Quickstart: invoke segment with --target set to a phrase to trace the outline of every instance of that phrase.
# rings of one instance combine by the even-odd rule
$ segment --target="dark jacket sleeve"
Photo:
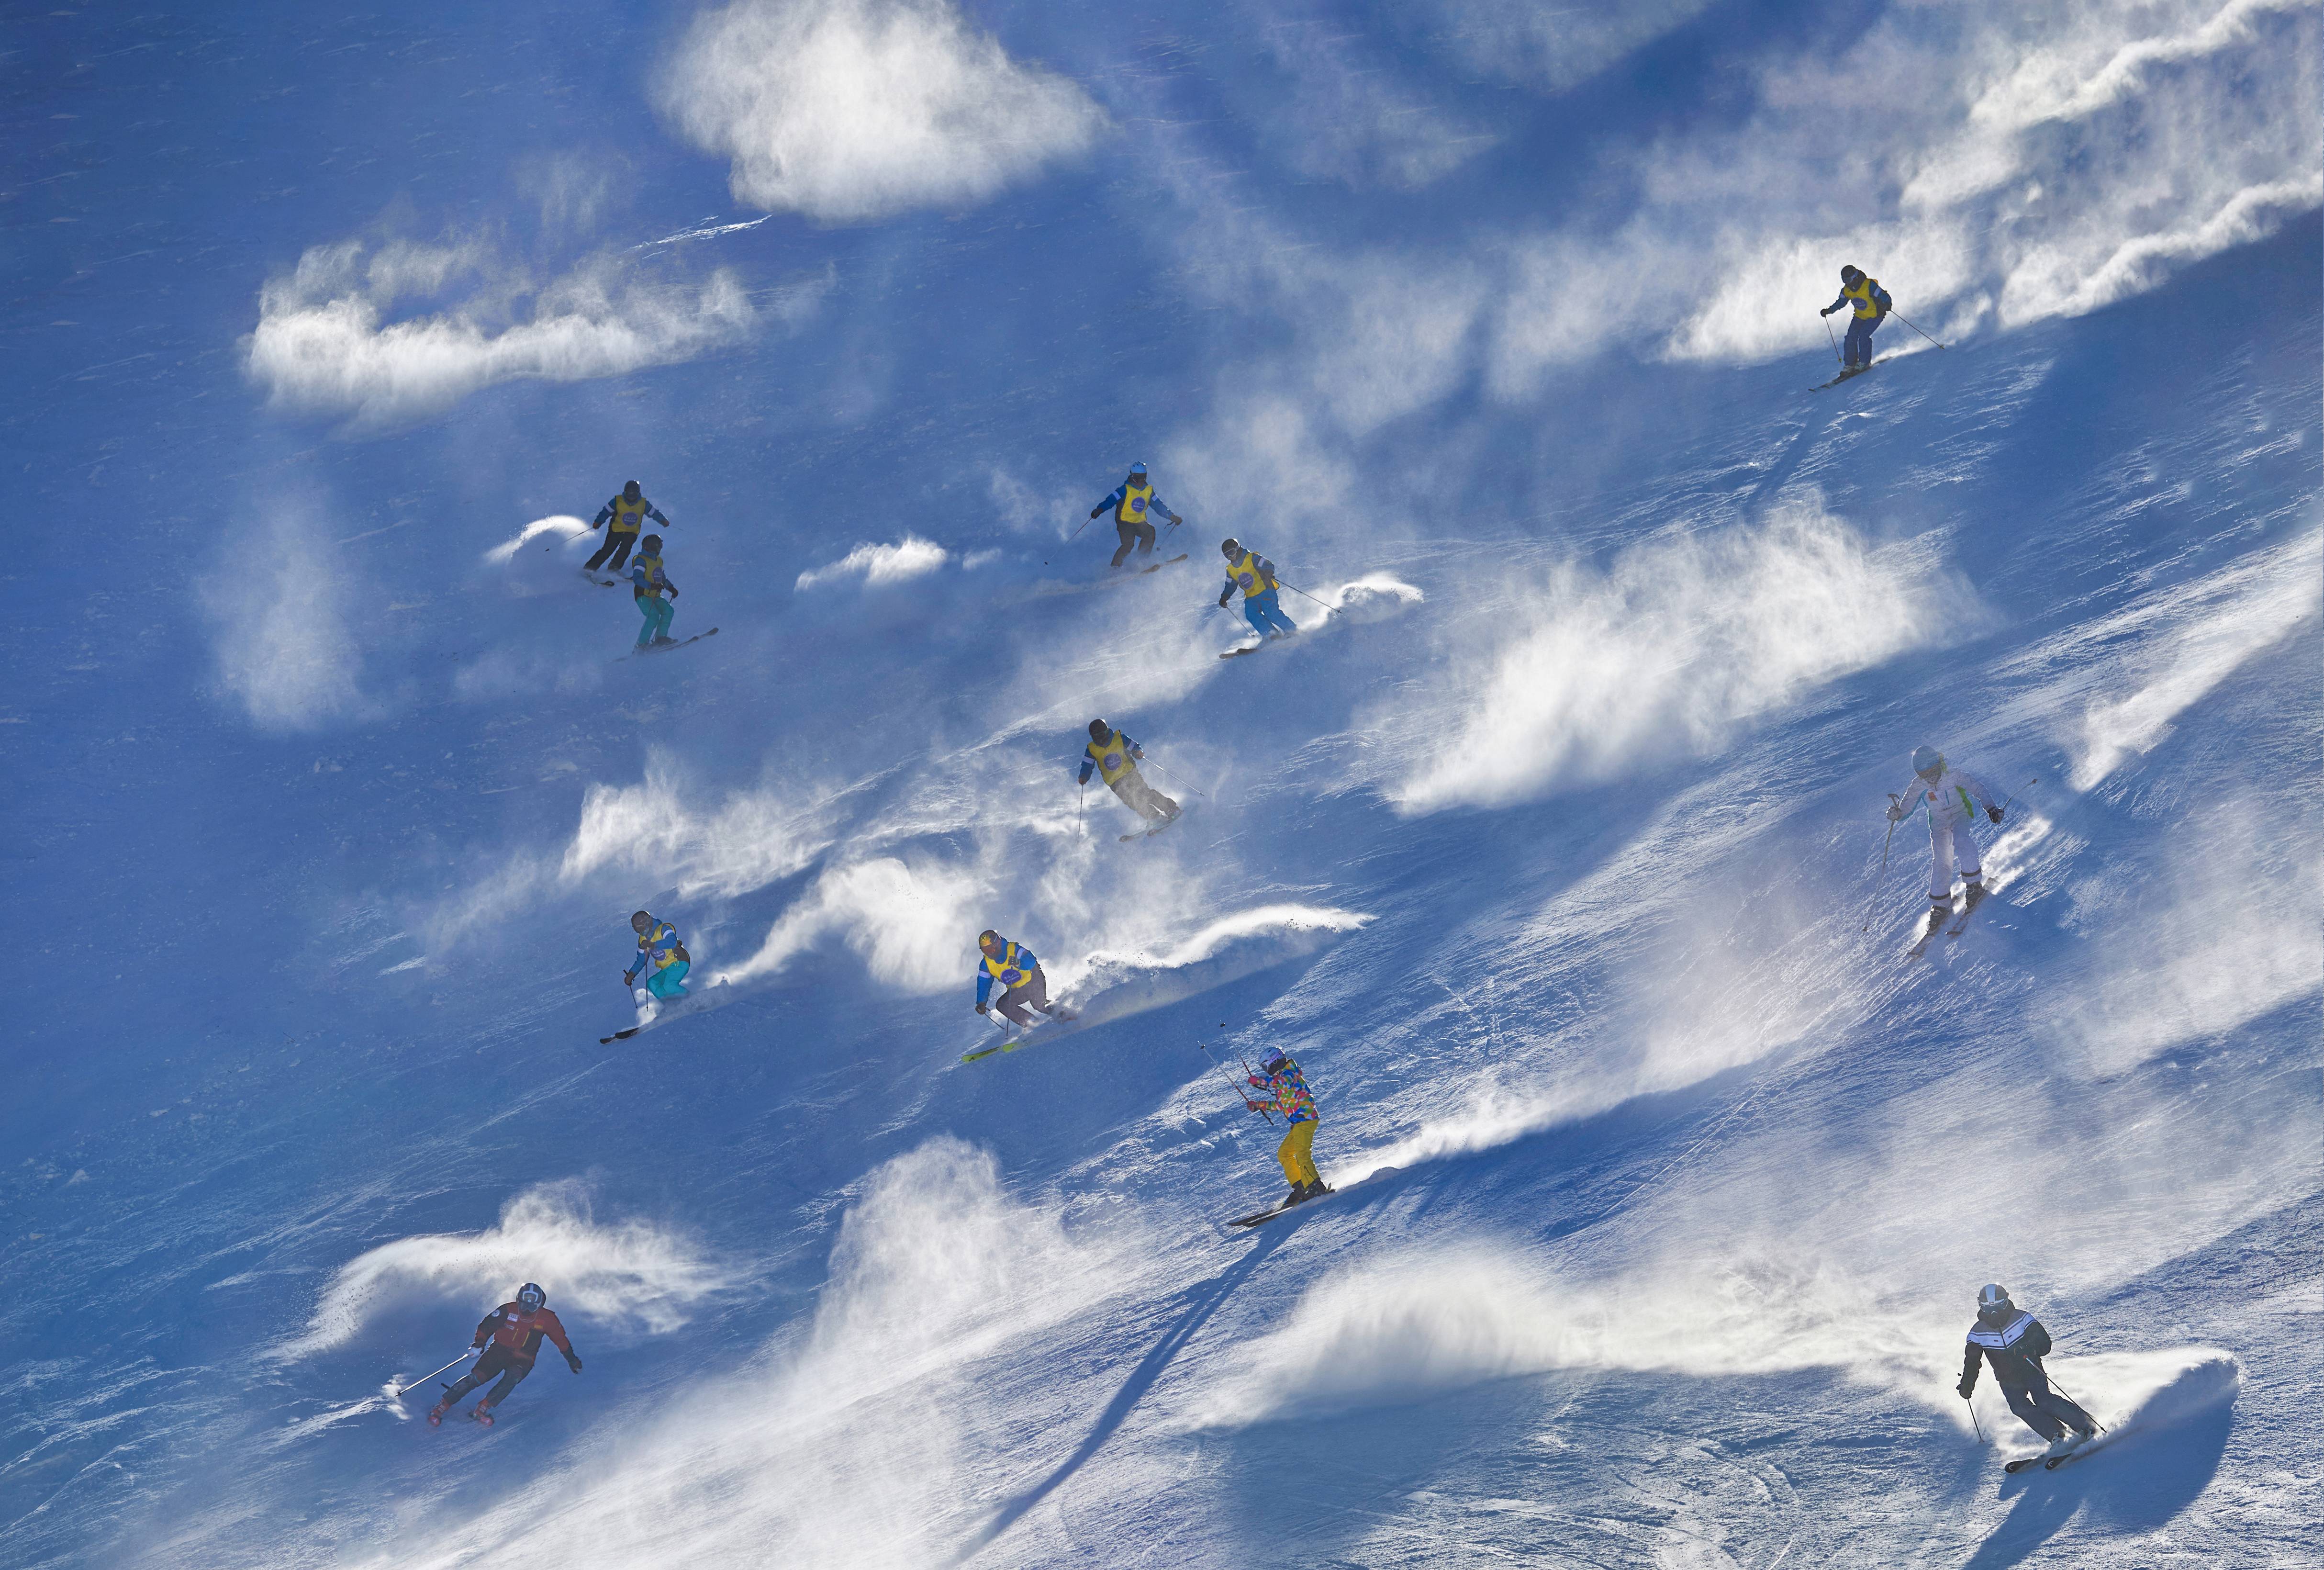
[[[2019,1344],[2020,1349],[2027,1358],[2038,1360],[2046,1356],[2052,1351],[2052,1344],[2044,1326],[2037,1320],[2028,1327]]]
[[[553,1311],[543,1310],[540,1321],[540,1327],[549,1338],[568,1359],[575,1355],[569,1340],[559,1320]]]
[[[1981,1369],[1983,1360],[1980,1348],[1973,1342],[1965,1344],[1965,1355],[1960,1382],[1965,1389],[1974,1390]]]
[[[499,1310],[495,1310],[482,1320],[477,1326],[472,1344],[477,1346],[484,1346],[492,1341],[500,1316]]]

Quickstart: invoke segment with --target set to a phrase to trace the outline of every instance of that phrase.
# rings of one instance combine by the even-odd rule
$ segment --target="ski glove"
[[[576,1354],[568,1353],[567,1359],[570,1371],[576,1375],[583,1371],[583,1361]]]
[[[1990,820],[1993,824],[1999,825],[2003,820],[2003,808],[1997,807],[1987,808],[1987,813]]]
[[[634,972],[625,971],[622,974],[622,981],[626,986],[634,986]]]
[[[1972,1395],[1972,1384],[1965,1379],[1957,1388],[1960,1395],[1965,1399],[1970,1399]]]
[[[1900,822],[1911,815],[1913,808],[1904,805],[1898,797],[1893,794],[1890,797],[1891,806],[1886,811],[1887,819],[1892,822]]]

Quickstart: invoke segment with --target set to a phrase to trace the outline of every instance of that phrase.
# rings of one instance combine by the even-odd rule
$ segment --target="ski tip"
[[[962,1055],[961,1061],[966,1063],[976,1061],[992,1055],[1001,1049],[997,1047],[976,1049]]]

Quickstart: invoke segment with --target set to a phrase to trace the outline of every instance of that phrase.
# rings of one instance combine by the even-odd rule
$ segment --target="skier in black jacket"
[[[2051,1338],[2037,1318],[2014,1306],[2003,1286],[1989,1284],[1980,1288],[1977,1322],[1969,1332],[1959,1393],[1965,1399],[1971,1397],[1982,1362],[1988,1362],[2011,1410],[2050,1444],[2050,1457],[2066,1455],[2089,1440],[2096,1432],[2096,1423],[2080,1406],[2052,1390],[2040,1360],[2052,1349]]]

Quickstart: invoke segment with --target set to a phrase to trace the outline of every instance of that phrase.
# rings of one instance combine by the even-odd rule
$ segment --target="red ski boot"
[[[438,1402],[427,1413],[427,1420],[430,1427],[439,1427],[450,1403],[448,1399]]]
[[[468,1414],[472,1420],[489,1428],[494,1421],[489,1403],[481,1403]]]

